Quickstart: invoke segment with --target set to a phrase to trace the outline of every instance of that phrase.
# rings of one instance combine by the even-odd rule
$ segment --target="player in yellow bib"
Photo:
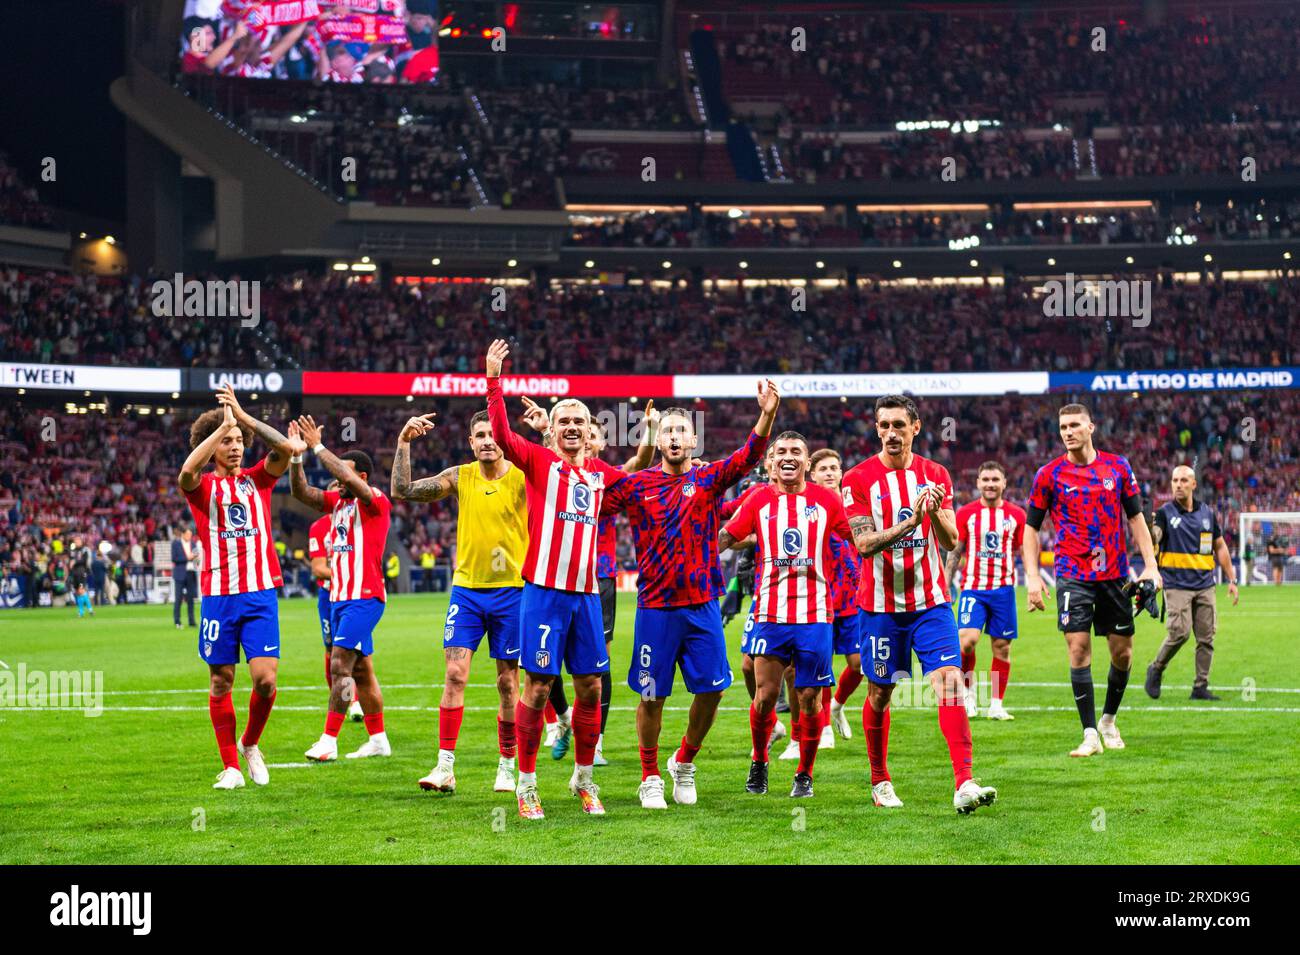
[[[446,469],[434,477],[410,480],[410,441],[433,430],[432,414],[410,418],[400,433],[392,471],[391,495],[395,500],[436,501],[455,495],[458,505],[456,564],[443,634],[446,674],[439,712],[439,749],[437,766],[418,783],[422,789],[451,793],[455,791],[455,750],[463,715],[465,690],[473,654],[487,635],[489,652],[496,664],[496,684],[499,696],[498,725],[500,753],[494,791],[515,791],[515,709],[518,696],[519,604],[523,583],[521,571],[528,545],[527,511],[523,473],[508,462],[494,439],[485,410],[471,417],[468,440],[476,461]]]

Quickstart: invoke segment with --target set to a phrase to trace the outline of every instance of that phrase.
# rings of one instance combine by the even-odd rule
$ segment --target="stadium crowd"
[[[511,287],[506,311],[492,311],[486,285],[355,284],[330,276],[268,275],[262,289],[263,318],[257,329],[244,329],[233,319],[156,318],[149,313],[149,278],[124,280],[9,272],[0,274],[0,359],[165,366],[269,367],[402,372],[473,372],[479,365],[478,342],[488,332],[528,343],[516,360],[520,372],[679,373],[926,371],[1074,370],[1285,365],[1300,361],[1300,284],[1299,280],[1175,282],[1167,275],[1153,277],[1149,326],[1111,318],[1059,318],[1046,316],[1041,291],[1028,282],[930,287],[865,282],[856,289],[807,289],[806,311],[792,311],[789,290],[780,287],[710,290],[680,282],[671,288],[558,285],[541,292],[533,285]]]

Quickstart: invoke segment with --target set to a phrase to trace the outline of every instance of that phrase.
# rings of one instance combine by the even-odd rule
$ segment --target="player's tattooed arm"
[[[923,509],[916,509],[910,517],[884,530],[877,530],[873,518],[861,515],[850,518],[849,523],[857,549],[863,557],[871,557],[888,548],[894,543],[914,531],[922,517]]]
[[[966,548],[966,544],[959,540],[949,552],[945,562],[945,574],[950,593],[953,592],[956,575]]]
[[[394,458],[390,483],[390,492],[393,499],[426,502],[439,500],[455,492],[458,485],[458,466],[449,467],[434,477],[412,481],[410,474],[410,441],[428,433],[434,428],[433,413],[410,418],[400,432]]]
[[[718,548],[720,554],[730,549],[738,543],[736,538],[725,529],[720,530],[718,541]]]
[[[298,437],[288,438],[266,422],[251,415],[240,406],[232,386],[228,382],[217,392],[217,399],[220,404],[230,409],[239,423],[248,427],[270,448],[266,465],[267,472],[277,478],[285,473],[292,455],[304,453],[308,446]]]

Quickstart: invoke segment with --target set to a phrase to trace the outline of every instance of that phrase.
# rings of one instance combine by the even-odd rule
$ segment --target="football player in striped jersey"
[[[244,756],[254,783],[264,786],[270,779],[258,742],[274,704],[280,642],[276,588],[283,582],[271,530],[271,489],[289,465],[290,457],[306,449],[302,440],[288,438],[243,410],[229,384],[216,394],[220,407],[201,414],[190,429],[190,452],[177,478],[192,514],[202,546],[199,654],[210,669],[209,713],[224,766],[213,788],[230,789],[245,786],[238,756]],[[243,736],[236,742],[236,720],[231,692],[241,649],[253,682],[248,719]],[[271,448],[266,458],[247,469],[242,466],[245,449],[256,435]],[[210,461],[214,470],[204,471]]]

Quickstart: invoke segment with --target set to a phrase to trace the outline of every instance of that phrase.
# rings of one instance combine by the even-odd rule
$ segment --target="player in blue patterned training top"
[[[1128,461],[1122,456],[1096,450],[1093,443],[1094,424],[1085,406],[1069,403],[1059,410],[1059,428],[1067,452],[1038,470],[1028,502],[1027,528],[1022,549],[1030,612],[1044,609],[1045,589],[1039,571],[1040,548],[1037,532],[1049,512],[1056,532],[1055,567],[1058,591],[1058,627],[1065,633],[1070,662],[1073,693],[1084,732],[1083,743],[1069,755],[1081,758],[1100,754],[1104,748],[1124,749],[1115,719],[1131,670],[1134,606],[1122,590],[1129,573],[1124,524],[1140,551],[1144,567],[1139,579],[1152,581],[1158,590],[1162,586],[1153,544],[1142,510],[1140,490]],[[1100,721],[1096,720],[1092,677],[1090,629],[1107,637],[1111,657],[1106,698]]]
[[[643,808],[666,809],[663,780],[658,771],[658,745],[664,704],[671,693],[676,670],[680,667],[687,691],[694,695],[682,743],[667,763],[676,803],[688,805],[696,802],[694,760],[715,717],[721,694],[732,683],[718,598],[725,592],[717,543],[722,495],[762,459],[780,400],[773,381],[759,382],[757,397],[761,413],[745,445],[720,462],[699,466],[692,463],[697,440],[689,412],[671,408],[661,414],[657,443],[662,461],[660,467],[644,470],[614,485],[606,492],[602,514],[627,510],[638,560],[638,601],[628,685],[642,696],[637,710],[637,729],[643,776],[639,797]]]

